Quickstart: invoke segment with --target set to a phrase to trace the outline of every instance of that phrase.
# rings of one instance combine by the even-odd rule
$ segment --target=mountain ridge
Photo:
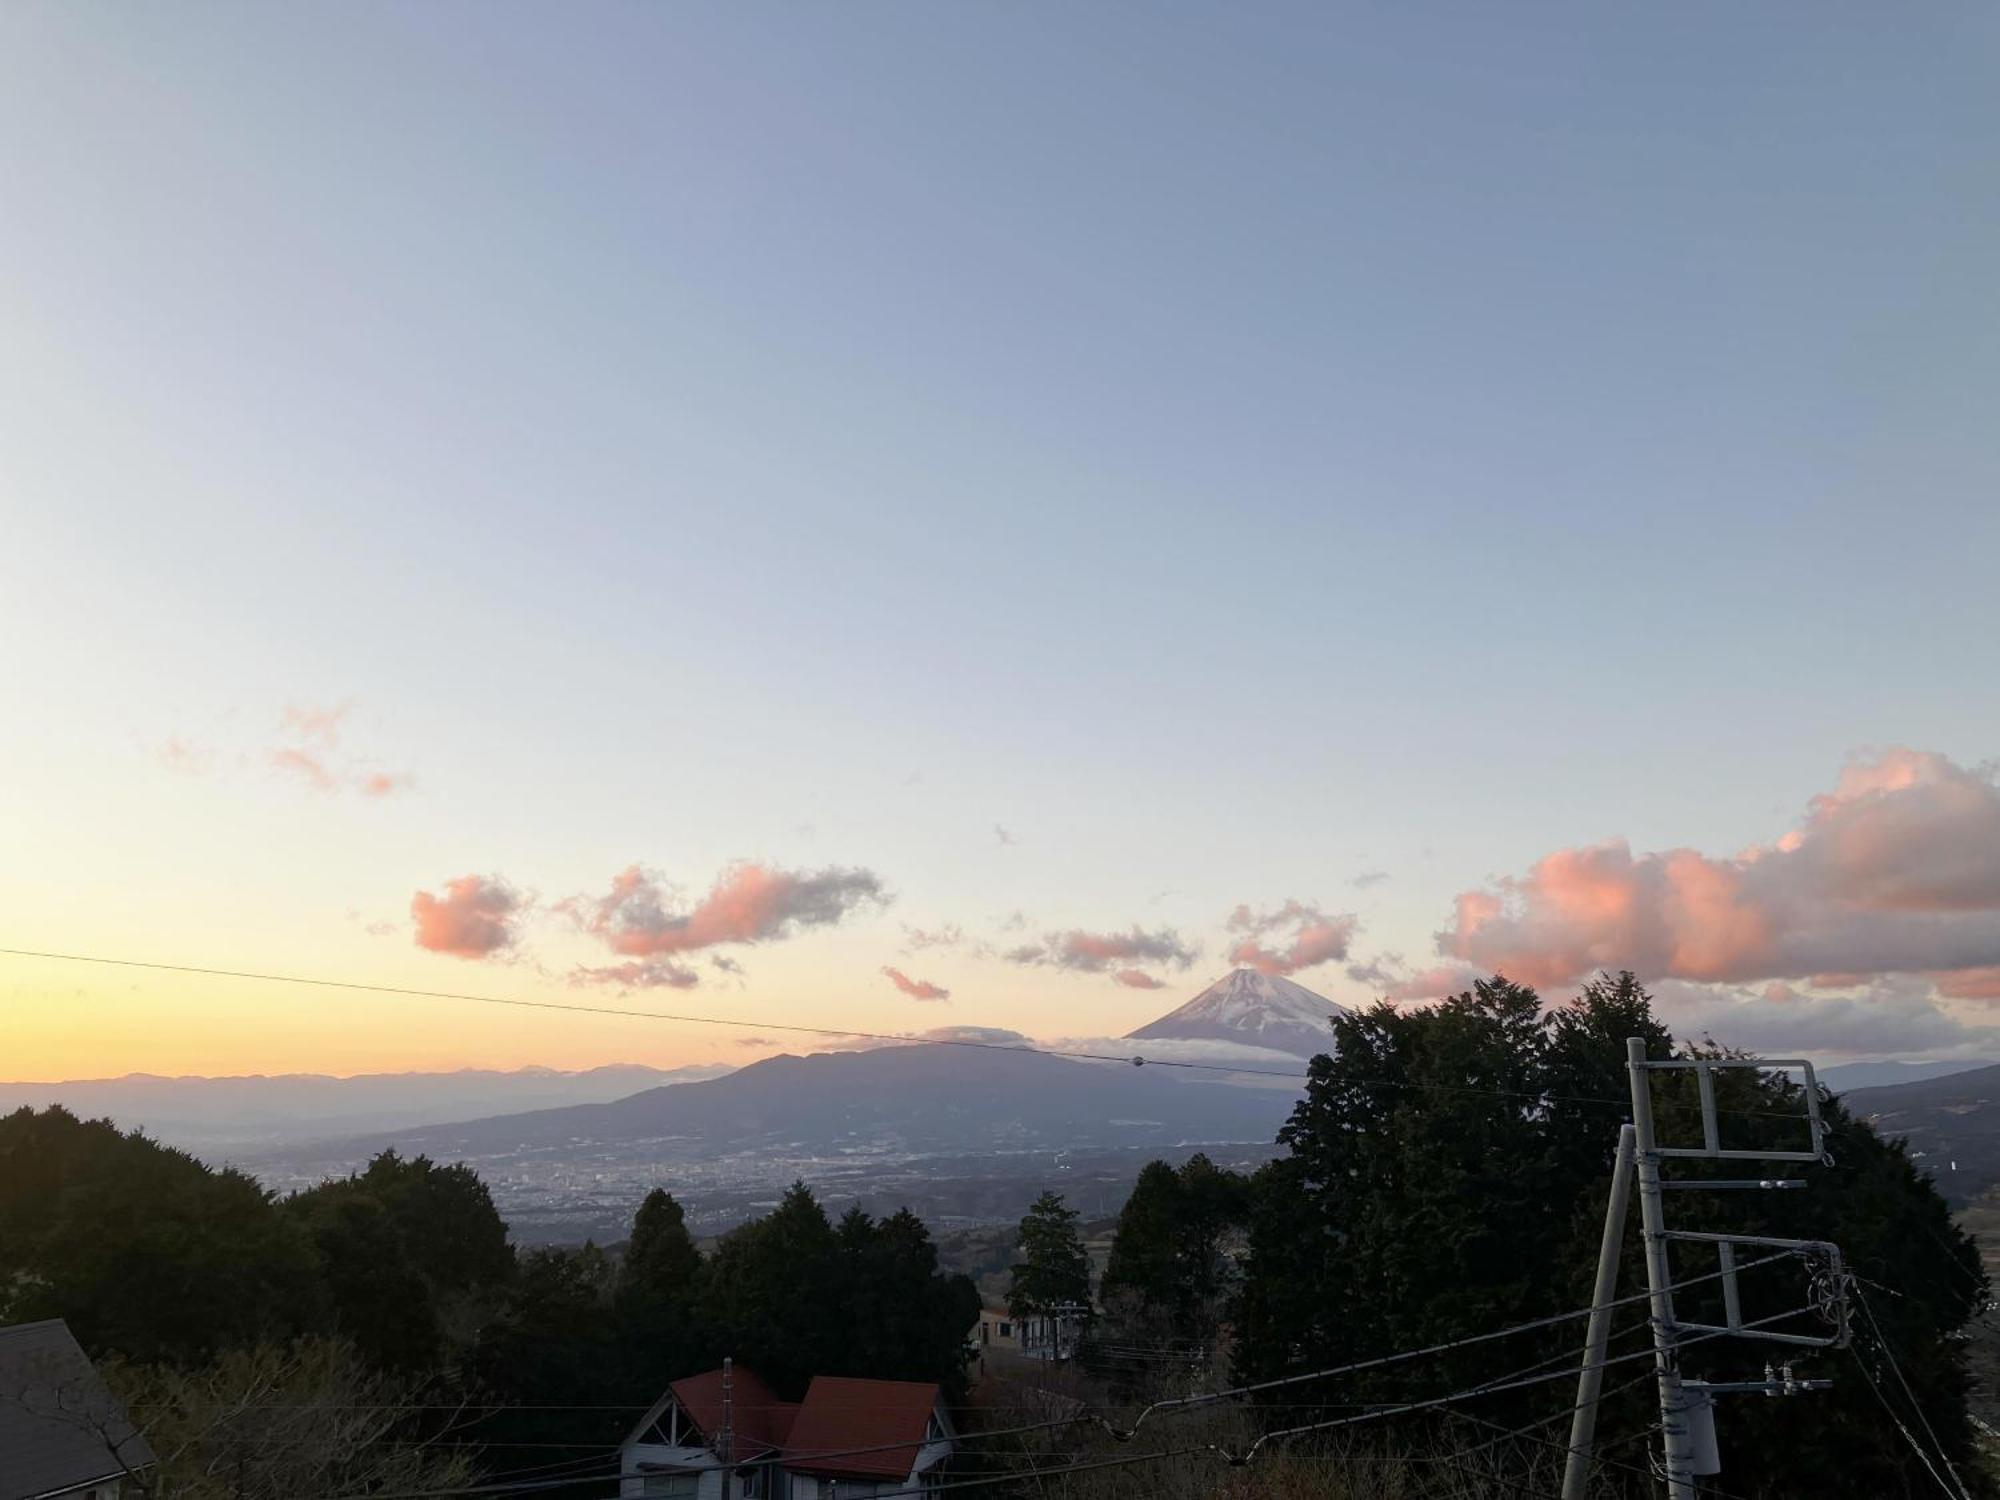
[[[1129,1039],[1168,1039],[1231,1042],[1263,1047],[1307,1059],[1332,1050],[1331,1021],[1352,1012],[1291,979],[1238,967],[1174,1010],[1126,1034]]]

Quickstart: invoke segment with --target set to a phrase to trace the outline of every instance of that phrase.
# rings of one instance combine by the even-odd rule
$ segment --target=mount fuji
[[[1286,978],[1240,967],[1211,985],[1181,1007],[1127,1034],[1132,1039],[1171,1039],[1237,1043],[1268,1048],[1306,1058],[1332,1050],[1330,1022],[1350,1013],[1343,1007]]]

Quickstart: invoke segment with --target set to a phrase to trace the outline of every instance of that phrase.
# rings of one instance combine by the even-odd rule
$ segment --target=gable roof
[[[62,1320],[52,1320],[0,1328],[0,1451],[7,1461],[0,1465],[0,1500],[33,1500],[111,1478],[152,1464],[155,1458]]]
[[[729,1409],[735,1460],[745,1460],[781,1448],[788,1438],[799,1405],[780,1401],[759,1375],[741,1366],[732,1367]],[[668,1397],[677,1402],[705,1437],[713,1440],[719,1436],[724,1422],[723,1372],[719,1369],[677,1380],[669,1386]],[[665,1397],[628,1440],[636,1440],[665,1411]]]
[[[810,1473],[898,1480],[914,1468],[939,1397],[939,1386],[930,1383],[815,1376],[792,1424],[783,1459],[785,1467]],[[864,1453],[845,1452],[859,1447],[878,1450]],[[818,1458],[814,1454],[838,1455]]]

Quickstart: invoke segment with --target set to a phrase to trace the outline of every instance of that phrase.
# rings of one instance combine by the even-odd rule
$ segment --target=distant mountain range
[[[611,1100],[649,1089],[720,1076],[727,1066],[697,1066],[666,1070],[626,1063],[573,1072],[542,1068],[337,1076],[302,1074],[213,1077],[134,1074],[116,1078],[50,1083],[0,1083],[0,1112],[59,1104],[86,1118],[110,1117],[125,1129],[141,1128],[166,1143],[200,1151],[271,1147],[382,1130],[395,1130],[500,1113]]]
[[[1248,968],[1239,968],[1210,985],[1181,1007],[1127,1034],[1129,1038],[1225,1042],[1257,1046],[1308,1059],[1331,1050],[1331,1021],[1350,1012],[1286,977],[1266,975]]]
[[[1995,1065],[1993,1058],[1951,1061],[1888,1061],[1841,1064],[1815,1070],[1818,1080],[1835,1091],[1844,1094],[1848,1091],[1917,1082],[1966,1072]]]
[[[686,1159],[764,1149],[811,1157],[848,1158],[858,1153],[927,1154],[1107,1146],[1173,1146],[1204,1142],[1269,1142],[1291,1109],[1292,1093],[1188,1079],[1178,1070],[1078,1061],[1022,1050],[894,1044],[877,1049],[767,1058],[715,1079],[644,1091],[609,1103],[579,1105],[399,1131],[363,1146],[389,1145],[451,1159],[616,1146],[640,1147],[657,1156]]]
[[[1854,1089],[1843,1094],[1843,1102],[1855,1115],[1871,1120],[1882,1133],[1904,1137],[1920,1166],[1929,1170],[1941,1193],[1956,1206],[1966,1203],[2000,1181],[2000,1065],[1990,1065],[1909,1083]]]

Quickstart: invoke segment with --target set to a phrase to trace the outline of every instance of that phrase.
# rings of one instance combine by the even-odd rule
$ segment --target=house
[[[791,1486],[781,1500],[845,1500],[930,1487],[943,1481],[943,1466],[955,1448],[955,1434],[935,1384],[815,1376],[793,1423],[782,1464]]]
[[[783,1402],[752,1370],[729,1366],[674,1382],[629,1434],[620,1450],[620,1500],[662,1496],[680,1500],[863,1500],[874,1495],[926,1488],[939,1482],[954,1445],[954,1432],[936,1384],[815,1376],[799,1402]]]
[[[154,1456],[61,1319],[0,1328],[0,1500],[118,1500],[138,1472],[155,1464]]]
[[[1074,1320],[1047,1313],[1035,1313],[1017,1317],[1003,1307],[985,1307],[969,1336],[972,1352],[982,1357],[990,1353],[999,1353],[1035,1359],[1068,1359],[1072,1353],[1076,1337]]]

